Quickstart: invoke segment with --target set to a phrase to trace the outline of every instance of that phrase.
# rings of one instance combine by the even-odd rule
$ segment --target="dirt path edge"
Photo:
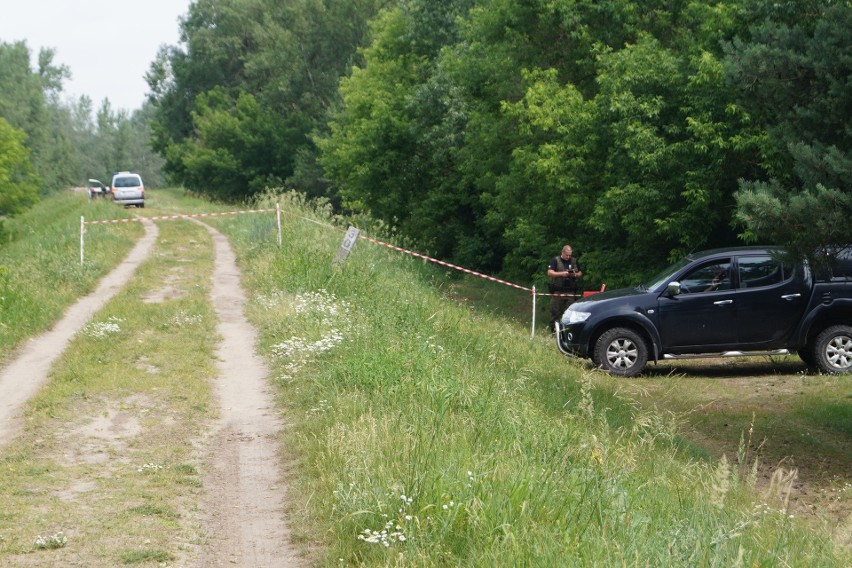
[[[0,373],[0,446],[7,444],[19,433],[23,425],[20,414],[22,407],[48,380],[52,364],[61,355],[75,335],[96,313],[124,287],[140,264],[148,258],[156,242],[159,230],[151,220],[141,220],[146,232],[121,263],[101,280],[95,291],[85,296],[67,310],[64,316],[48,331],[30,340]]]
[[[213,239],[216,253],[211,294],[212,303],[219,319],[218,330],[221,340],[216,352],[219,375],[215,388],[222,409],[212,437],[211,455],[205,476],[206,497],[202,514],[208,540],[201,550],[196,566],[238,566],[268,567],[299,566],[302,562],[290,543],[289,529],[284,519],[284,501],[286,486],[282,481],[277,436],[284,426],[274,405],[274,398],[266,381],[269,371],[263,359],[255,354],[257,339],[256,331],[243,314],[247,300],[241,285],[235,256],[225,236],[206,224],[198,222],[206,227]]]

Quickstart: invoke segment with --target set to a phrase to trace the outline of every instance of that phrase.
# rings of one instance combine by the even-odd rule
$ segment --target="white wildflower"
[[[202,323],[202,316],[198,314],[189,314],[188,312],[181,310],[174,316],[173,316],[169,322],[169,326],[174,327],[182,327],[192,325],[196,325]]]
[[[61,531],[51,536],[44,536],[40,535],[36,538],[35,543],[36,548],[43,549],[55,549],[64,547],[67,543],[67,538]]]
[[[364,529],[357,537],[357,539],[369,544],[378,544],[387,548],[392,544],[399,542],[403,544],[407,540],[402,527],[398,525],[394,526],[393,521],[388,521],[382,531],[374,531],[370,529]],[[393,527],[395,530],[391,530]]]
[[[112,315],[106,322],[93,322],[86,325],[83,329],[83,334],[88,337],[95,338],[102,338],[112,334],[119,333],[121,330],[119,323],[125,321]]]

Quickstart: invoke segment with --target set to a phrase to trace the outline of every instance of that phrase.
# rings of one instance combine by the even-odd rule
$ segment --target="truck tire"
[[[823,372],[832,374],[852,372],[852,326],[846,325],[834,325],[821,332],[816,339],[814,352],[818,366]]]
[[[593,354],[595,364],[612,375],[624,377],[633,377],[641,373],[648,361],[648,349],[645,340],[636,332],[628,328],[617,327],[606,331],[596,341]]]

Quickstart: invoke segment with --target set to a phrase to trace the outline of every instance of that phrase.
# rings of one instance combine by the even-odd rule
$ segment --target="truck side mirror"
[[[667,294],[672,297],[679,295],[681,292],[681,288],[680,283],[676,281],[673,281],[668,284],[667,289]]]

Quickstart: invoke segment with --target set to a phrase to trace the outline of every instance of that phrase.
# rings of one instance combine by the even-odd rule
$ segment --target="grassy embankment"
[[[631,379],[610,379],[611,383],[645,407],[667,409],[679,417],[683,434],[701,445],[715,458],[738,454],[742,436],[751,430],[749,451],[761,458],[760,476],[767,479],[776,465],[799,470],[791,501],[796,512],[829,519],[845,536],[847,544],[852,544],[852,526],[843,522],[852,523],[852,479],[849,474],[852,469],[852,383],[848,376],[824,375],[806,366],[797,355],[710,359],[670,360],[650,365],[642,376]],[[452,295],[529,326],[531,303],[527,295],[505,287],[497,287],[477,279],[453,280]],[[595,373],[597,382],[606,381],[606,376]]]
[[[314,547],[320,565],[718,565],[849,565],[849,556],[833,549],[828,533],[814,532],[784,511],[785,485],[779,482],[770,496],[754,495],[750,463],[702,464],[681,444],[673,416],[641,410],[616,396],[610,383],[569,364],[543,339],[530,340],[528,328],[503,318],[485,317],[442,296],[442,274],[430,266],[360,240],[342,271],[330,267],[343,233],[287,215],[284,219],[284,248],[277,248],[274,223],[262,216],[212,218],[208,221],[231,236],[251,299],[249,316],[257,323],[289,427],[283,436],[284,454],[292,456],[289,518],[297,542]],[[212,316],[207,302],[210,246],[204,230],[186,222],[162,223],[157,252],[131,285],[96,318],[105,325],[81,334],[57,366],[51,385],[29,406],[27,433],[2,453],[0,471],[0,561],[30,552],[28,566],[81,557],[93,565],[179,560],[199,535],[194,506],[201,493],[197,445],[208,418]],[[69,449],[99,418],[124,425],[128,435],[103,442],[103,452]],[[210,211],[212,206],[169,191],[151,202],[146,216],[176,209]],[[180,291],[167,301],[148,304],[138,299],[166,283]],[[327,223],[327,215],[281,199],[286,210]],[[69,541],[52,550],[49,540],[61,530]]]
[[[600,380],[565,361],[544,338],[530,340],[527,326],[482,314],[442,297],[442,275],[431,266],[362,241],[342,271],[334,271],[329,263],[343,235],[297,219],[286,224],[284,250],[278,251],[272,238],[257,239],[258,227],[245,219],[232,219],[223,226],[236,246],[254,299],[251,315],[261,329],[264,350],[276,365],[282,401],[293,419],[287,450],[299,457],[301,475],[292,512],[304,540],[318,539],[328,547],[327,563],[442,565],[843,565],[849,560],[835,557],[828,537],[810,531],[784,511],[787,487],[777,482],[771,495],[757,497],[751,487],[754,477],[750,462],[700,463],[683,447],[672,415],[641,410],[616,396],[611,381]]]

